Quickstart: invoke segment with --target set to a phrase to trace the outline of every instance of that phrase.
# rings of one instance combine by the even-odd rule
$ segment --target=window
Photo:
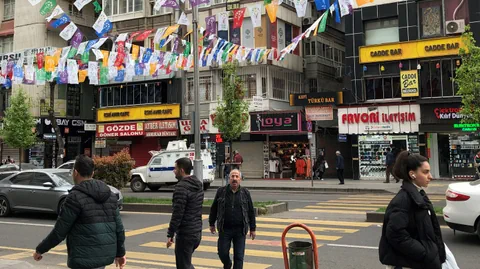
[[[272,78],[272,88],[273,98],[288,101],[290,94],[301,93],[302,91],[302,74],[295,72],[288,72],[281,70],[273,71]]]
[[[13,51],[13,36],[10,36],[6,37],[0,38],[0,53],[8,53]]]
[[[310,43],[311,47],[311,53],[312,55],[316,55],[316,42],[312,42]]]
[[[212,77],[208,76],[206,77],[200,77],[199,85],[200,101],[201,102],[210,101],[214,101],[215,97],[214,86],[212,82]],[[193,78],[188,78],[187,95],[187,102],[194,102],[194,93],[193,82]]]
[[[241,78],[244,84],[245,92],[245,98],[252,98],[252,97],[257,95],[256,88],[256,75],[254,74],[248,74],[250,75],[245,75],[241,76]]]
[[[80,115],[81,94],[80,85],[74,85],[68,84],[67,87],[67,116],[79,117]]]
[[[83,18],[83,12],[82,10],[78,10],[73,4],[69,4],[69,14],[70,16],[74,16],[78,17]]]
[[[155,165],[161,165],[162,163],[162,159],[159,157],[156,158],[152,161],[150,165],[152,166]]]
[[[48,182],[53,183],[49,176],[47,174],[43,173],[37,173],[39,172],[33,174],[35,174],[35,175],[30,182],[30,185],[39,186],[43,186],[44,183]]]
[[[128,105],[141,104],[162,103],[162,101],[167,99],[167,86],[166,82],[157,82],[153,83],[149,83],[133,84],[125,86],[126,85],[119,85],[108,87],[102,88],[100,92],[100,107],[113,106],[123,106]]]
[[[314,93],[318,92],[317,83],[317,79],[315,78],[310,78],[308,81],[309,91],[310,93]]]
[[[365,90],[366,96],[365,94],[367,100],[375,100],[397,98],[401,98],[400,89],[400,77],[386,77],[384,78],[365,78]]]
[[[11,184],[22,185],[29,185],[31,180],[34,176],[34,173],[28,172],[27,173],[23,173],[19,174],[18,175],[13,177],[10,181],[13,183]]]
[[[226,0],[213,0],[213,5],[216,5],[226,3]]]
[[[391,18],[389,19],[385,19],[365,22],[365,45],[371,45],[384,43],[397,42],[399,41],[399,37],[398,18]]]
[[[103,10],[107,16],[117,15],[122,14],[126,14],[136,12],[143,11],[143,0],[103,0]]]
[[[441,1],[426,1],[419,3],[420,28],[420,34],[422,38],[438,37],[443,35],[443,27],[442,6]]]
[[[293,28],[291,24],[285,23],[285,47],[291,44],[294,37],[292,36],[293,31],[292,27]]]
[[[445,59],[447,60],[442,60],[421,62],[420,79],[420,91],[422,97],[445,97],[457,95],[458,87],[452,80],[455,75],[455,71],[458,67],[460,63],[460,59]]]
[[[311,52],[310,47],[311,49],[310,44],[309,42],[305,42],[304,45],[305,50],[304,53],[306,55],[313,55]]]
[[[15,8],[15,0],[4,0],[4,13],[3,20],[7,20],[12,19],[14,18]]]

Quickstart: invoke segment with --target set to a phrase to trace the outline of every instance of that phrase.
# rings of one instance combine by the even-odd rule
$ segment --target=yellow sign
[[[142,106],[128,107],[106,108],[97,110],[97,122],[107,122],[126,121],[141,120],[164,119],[169,119],[180,118],[180,104],[167,104],[163,105],[150,105]]]
[[[418,77],[418,73],[417,70],[411,70],[407,71],[401,71],[400,73],[401,87],[401,97],[418,97],[419,95]]]
[[[396,61],[410,59],[424,58],[453,55],[458,55],[460,48],[465,48],[462,38],[460,36],[456,37],[452,37],[433,39],[413,41],[390,44],[386,44],[371,46],[359,47],[360,60],[360,64],[379,62]]]

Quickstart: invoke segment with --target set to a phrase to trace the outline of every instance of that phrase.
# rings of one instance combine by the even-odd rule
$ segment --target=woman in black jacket
[[[398,178],[403,179],[403,183],[401,189],[398,193],[392,200],[387,208],[384,219],[381,238],[379,248],[379,255],[381,263],[392,269],[408,268],[417,269],[441,269],[446,257],[444,245],[439,224],[432,204],[425,192],[423,188],[427,187],[432,178],[430,171],[430,166],[426,158],[418,154],[412,154],[407,151],[402,151],[397,157],[393,171],[393,174]]]

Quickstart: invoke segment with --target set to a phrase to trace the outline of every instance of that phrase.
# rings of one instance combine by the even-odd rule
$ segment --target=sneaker
[[[295,179],[293,178],[290,179],[293,181],[295,181]]]

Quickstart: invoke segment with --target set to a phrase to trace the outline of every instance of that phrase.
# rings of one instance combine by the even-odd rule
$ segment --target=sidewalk
[[[288,180],[274,180],[252,179],[247,179],[242,182],[242,186],[246,187],[252,190],[302,191],[319,192],[350,193],[397,193],[402,183],[391,183],[387,184],[382,181],[358,180],[345,180],[345,185],[339,185],[338,179],[326,179],[322,181],[315,179],[313,188],[310,180],[298,180],[294,181]],[[457,182],[441,180],[435,180],[430,183],[430,185],[426,191],[429,194],[437,194],[444,195],[447,189],[449,184]],[[224,185],[224,180],[220,179],[216,179],[212,184],[212,187],[220,187]]]

